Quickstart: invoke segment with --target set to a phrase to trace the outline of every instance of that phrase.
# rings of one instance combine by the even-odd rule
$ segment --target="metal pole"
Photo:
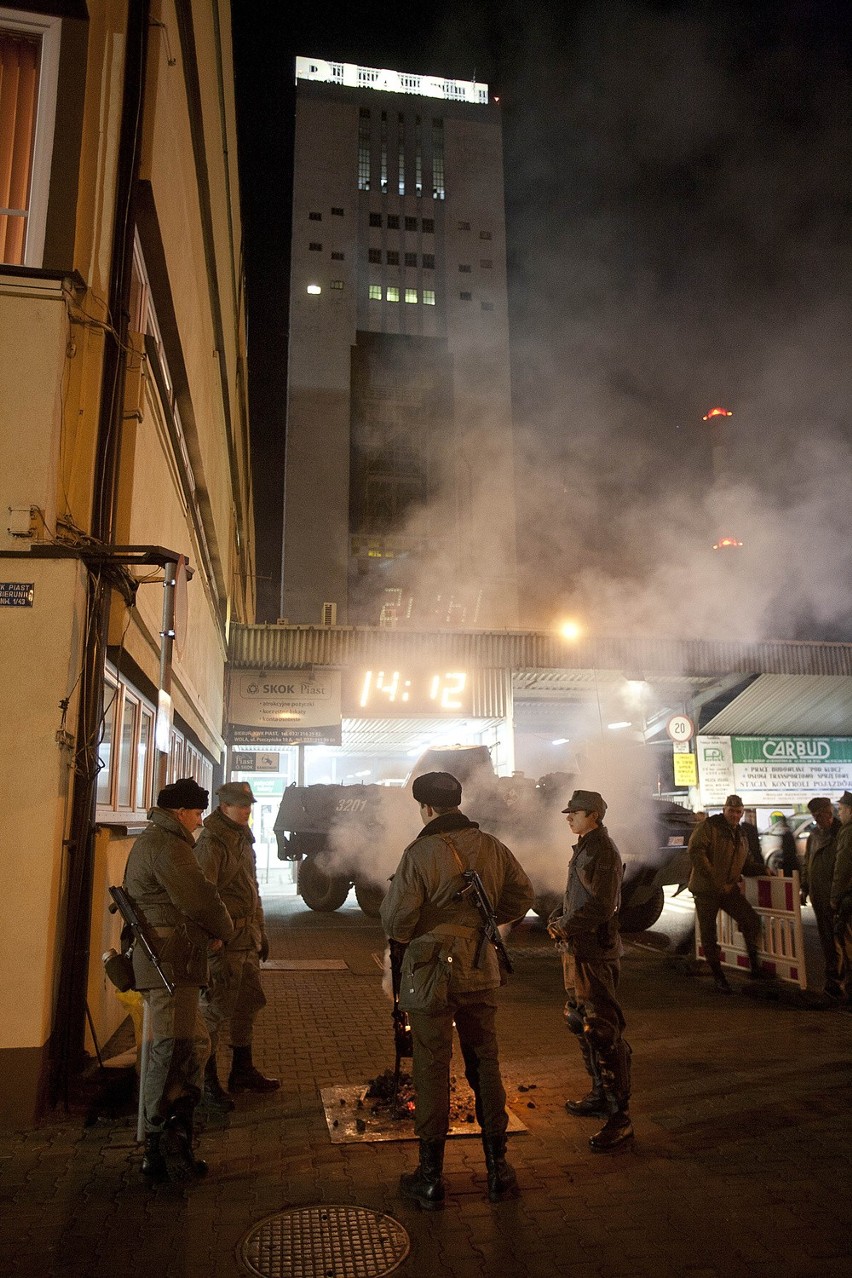
[[[166,725],[160,725],[161,736],[158,742],[157,775],[157,790],[162,789],[168,782],[168,762],[170,750],[171,710],[172,660],[175,635],[175,595],[177,564],[172,561],[164,565],[164,584],[160,658],[158,715],[168,714],[168,737],[166,731]]]

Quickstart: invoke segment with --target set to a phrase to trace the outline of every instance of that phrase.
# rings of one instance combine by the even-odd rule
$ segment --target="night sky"
[[[852,6],[838,3],[703,3],[437,3],[427,6],[233,3],[249,319],[249,372],[258,525],[259,621],[277,618],[285,393],[293,57],[297,54],[487,82],[503,110],[514,408],[518,445],[519,541],[526,626],[544,627],[562,611],[596,606],[611,633],[661,626],[671,633],[724,634],[733,608],[743,636],[851,638],[852,539],[847,532],[852,254],[850,247],[852,97],[848,69]],[[721,502],[736,515],[747,549],[732,577],[708,551]],[[717,402],[735,411],[723,493],[712,473],[705,414]]]

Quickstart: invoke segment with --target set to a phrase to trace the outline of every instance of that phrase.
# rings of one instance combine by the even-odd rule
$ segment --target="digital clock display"
[[[357,686],[353,689],[354,713],[366,717],[380,717],[390,714],[411,714],[462,715],[471,713],[471,692],[469,675],[462,671],[409,672],[389,669],[369,669],[358,673]]]

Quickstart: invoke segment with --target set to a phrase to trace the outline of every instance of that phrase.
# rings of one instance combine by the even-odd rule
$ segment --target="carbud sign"
[[[728,793],[735,792],[742,796],[747,805],[800,804],[817,795],[826,795],[835,799],[846,789],[852,788],[852,737],[808,737],[774,736],[755,737],[699,736],[697,740],[699,783],[702,802],[706,805],[720,805]]]

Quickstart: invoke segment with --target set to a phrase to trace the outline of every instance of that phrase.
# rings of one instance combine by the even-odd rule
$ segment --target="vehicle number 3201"
[[[339,798],[336,807],[336,811],[340,813],[356,813],[365,810],[367,805],[367,800],[364,798]]]

